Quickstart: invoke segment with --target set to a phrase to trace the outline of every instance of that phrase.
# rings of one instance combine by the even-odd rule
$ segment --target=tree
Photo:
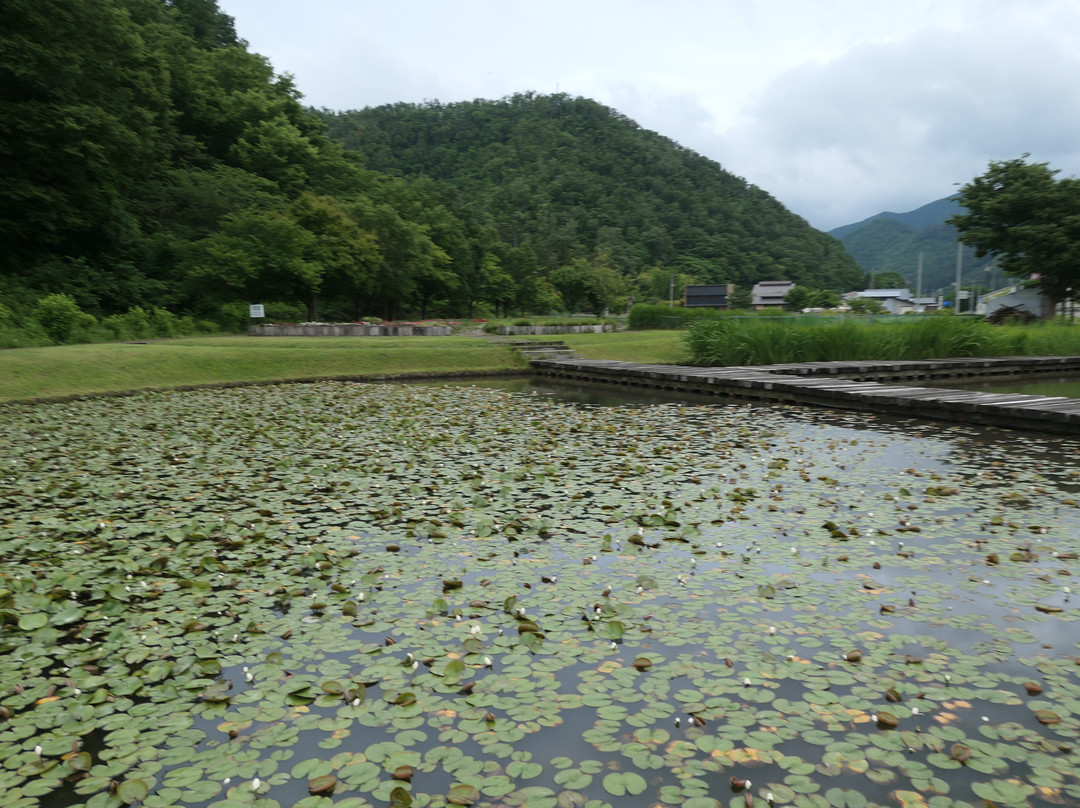
[[[803,286],[796,285],[784,295],[784,308],[789,311],[800,312],[805,308],[809,307],[811,303],[811,291]]]
[[[751,309],[753,305],[753,295],[752,290],[746,287],[736,286],[729,297],[729,308],[733,309],[742,310]]]
[[[320,291],[324,290],[351,299],[369,288],[377,270],[381,256],[376,236],[368,231],[362,230],[333,197],[316,195],[305,191],[289,206],[289,214],[296,223],[312,235],[303,258],[321,267],[319,281],[306,285],[309,321],[318,320],[317,302]]]
[[[864,279],[864,286],[868,289],[872,288],[879,289],[893,289],[906,287],[907,283],[903,276],[899,272],[893,271],[867,273]]]
[[[878,299],[858,297],[849,301],[848,304],[852,312],[863,314],[878,314],[883,312],[883,307]]]
[[[1035,280],[1042,292],[1056,302],[1080,297],[1080,181],[1074,178],[1056,179],[1058,171],[1050,169],[1047,163],[1026,163],[1027,153],[1018,159],[991,162],[988,171],[962,187],[958,199],[968,212],[951,217],[949,222],[959,230],[961,242],[976,247],[977,257],[994,254],[998,265],[1010,276]]]
[[[224,300],[245,296],[249,299],[300,300],[310,303],[321,287],[324,271],[317,259],[318,237],[285,212],[247,210],[225,216],[220,229],[192,246],[186,255],[189,283],[198,286],[204,295],[210,290]]]
[[[842,299],[838,293],[831,290],[824,289],[813,291],[810,296],[810,307],[826,309],[835,308],[841,305]]]

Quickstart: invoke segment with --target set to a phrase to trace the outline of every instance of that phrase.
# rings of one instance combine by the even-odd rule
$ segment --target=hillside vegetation
[[[790,278],[804,285],[842,289],[858,283],[858,268],[834,239],[809,227],[765,193],[711,162],[587,99],[526,94],[500,101],[389,107],[321,116],[303,106],[297,86],[237,38],[232,21],[213,0],[9,0],[0,6],[0,325],[0,346],[193,334],[219,326],[235,331],[247,324],[248,303],[263,303],[273,320],[391,318],[622,308],[628,299],[667,299],[669,281],[752,283],[762,278]]]
[[[860,222],[836,228],[829,233],[841,241],[848,252],[866,273],[882,274],[895,272],[903,276],[912,291],[916,290],[919,252],[923,254],[923,292],[928,296],[955,283],[958,231],[945,221],[950,217],[964,210],[951,198],[944,198],[906,213],[884,212]],[[977,258],[974,247],[964,247],[963,280],[964,285],[985,286],[991,281],[984,269],[993,262],[989,257]],[[996,278],[1000,281],[1003,276],[999,271]]]
[[[322,112],[330,133],[348,149],[361,152],[368,168],[405,177],[426,176],[454,186],[470,208],[492,223],[500,240],[530,252],[544,271],[552,273],[578,259],[600,259],[625,276],[636,276],[654,266],[681,272],[699,282],[750,284],[762,279],[789,279],[814,288],[852,289],[862,277],[855,264],[834,239],[810,227],[763,190],[724,170],[719,164],[639,126],[616,111],[588,99],[527,93],[496,101],[452,103],[398,104],[341,113]],[[666,299],[668,276],[663,274],[661,295]]]

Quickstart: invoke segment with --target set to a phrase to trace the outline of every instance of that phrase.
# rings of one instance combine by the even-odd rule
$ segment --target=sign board
[[[249,304],[249,315],[251,319],[261,318],[265,318],[264,305],[262,304]]]

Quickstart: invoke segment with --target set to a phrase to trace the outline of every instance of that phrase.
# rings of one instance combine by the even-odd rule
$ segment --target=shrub
[[[1010,306],[1002,306],[986,317],[986,322],[995,325],[1009,324],[1016,325],[1024,325],[1031,324],[1039,320],[1038,315],[1029,311]]]
[[[628,326],[630,330],[677,330],[687,327],[690,323],[706,320],[715,320],[726,317],[746,315],[746,312],[736,312],[705,308],[695,308],[673,307],[661,304],[636,304],[631,308],[628,318]]]
[[[50,339],[57,343],[64,343],[68,340],[83,314],[74,298],[69,295],[60,293],[48,295],[37,302],[34,311],[34,318],[39,323]]]

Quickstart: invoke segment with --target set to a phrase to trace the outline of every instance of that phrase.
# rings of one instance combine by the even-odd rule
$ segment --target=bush
[[[1040,318],[1032,312],[1015,307],[1009,306],[1002,306],[986,317],[986,322],[995,325],[1009,324],[1016,325],[1027,325],[1037,322]]]
[[[245,334],[253,322],[249,315],[249,304],[241,301],[234,301],[220,305],[217,320],[226,332]],[[278,302],[272,302],[264,304],[264,309],[266,316],[263,321],[267,323],[282,322],[293,323],[304,322],[307,318],[307,308],[298,305]]]
[[[690,323],[734,316],[745,316],[747,312],[741,312],[702,308],[671,307],[663,304],[636,304],[631,308],[628,318],[628,326],[630,330],[675,330],[686,328]]]
[[[41,326],[50,339],[57,343],[67,342],[76,326],[83,317],[83,313],[74,298],[66,294],[52,294],[38,300],[34,310],[34,318]]]

